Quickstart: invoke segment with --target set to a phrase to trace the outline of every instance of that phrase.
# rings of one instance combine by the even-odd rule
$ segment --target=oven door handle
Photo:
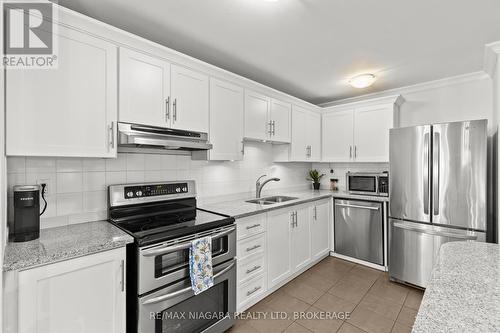
[[[167,294],[153,298],[144,302],[143,305],[146,305],[158,303],[178,296],[190,291],[192,291],[192,286]],[[233,263],[228,266],[213,276],[214,280],[218,278],[233,268],[236,265]]]
[[[142,251],[140,255],[147,257],[155,256],[170,253],[189,248],[191,245],[191,241],[187,241],[179,244],[173,245],[169,245]],[[207,235],[212,237],[212,239],[216,239],[224,236],[229,234],[235,230],[235,226],[228,229],[212,235]],[[193,240],[195,239],[197,238],[193,238]]]

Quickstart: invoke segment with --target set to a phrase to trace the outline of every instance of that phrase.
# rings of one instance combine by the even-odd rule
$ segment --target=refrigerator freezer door
[[[390,160],[389,187],[390,205],[389,217],[424,222],[431,222],[430,215],[430,164],[431,126],[421,126],[391,129],[390,132]]]
[[[446,242],[457,241],[485,241],[485,233],[467,231],[411,222],[406,222],[390,219],[390,227],[389,274],[391,278],[425,288],[429,280],[434,263],[437,257],[440,246]]]
[[[384,255],[383,251],[384,247],[383,230],[383,203],[366,201],[335,199],[335,220],[334,224],[335,230],[335,252],[340,254],[381,265],[384,265]]]
[[[476,120],[475,121],[459,122],[433,125],[432,196],[432,223],[444,225],[448,225],[479,230],[486,230],[487,160],[487,120]]]

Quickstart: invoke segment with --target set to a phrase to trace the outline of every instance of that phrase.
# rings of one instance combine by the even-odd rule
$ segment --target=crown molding
[[[409,93],[424,91],[459,84],[461,84],[477,80],[480,80],[491,77],[486,72],[482,71],[474,72],[442,79],[425,82],[413,85],[396,88],[349,98],[319,104],[319,106],[324,108],[334,106],[350,103],[366,101],[368,99],[382,98],[383,97],[393,95],[403,95]],[[499,54],[500,52],[500,42],[499,44]]]

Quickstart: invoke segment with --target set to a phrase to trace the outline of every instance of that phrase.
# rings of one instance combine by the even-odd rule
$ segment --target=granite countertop
[[[246,198],[235,200],[230,200],[208,203],[201,203],[199,207],[206,210],[228,215],[237,218],[241,218],[295,205],[332,197],[337,198],[356,199],[361,200],[385,202],[389,199],[386,197],[371,196],[361,195],[356,195],[350,194],[345,191],[315,190],[297,190],[293,191],[282,192],[278,191],[270,194],[261,195],[265,197],[273,195],[282,195],[286,196],[297,197],[298,199],[288,201],[269,205],[263,205],[252,203],[247,203],[246,200],[256,199],[250,195]]]
[[[96,221],[40,230],[40,238],[32,241],[16,243],[10,242],[6,243],[3,267],[3,271],[20,270],[61,261],[125,246],[128,243],[133,242],[133,238],[129,235],[107,221]]]
[[[413,333],[444,332],[500,332],[500,245],[477,242],[451,242],[443,245],[440,250],[438,260],[433,270],[431,279],[424,295],[413,329]]]

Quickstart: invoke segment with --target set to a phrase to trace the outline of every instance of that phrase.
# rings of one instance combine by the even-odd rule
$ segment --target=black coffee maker
[[[14,197],[14,219],[13,223],[9,229],[9,237],[11,241],[18,242],[22,242],[36,239],[39,237],[40,227],[40,216],[45,211],[47,204],[44,197],[45,184],[43,184],[41,188],[39,185],[17,185],[13,187]],[[45,202],[45,206],[41,214],[40,211],[40,191],[42,188],[42,198]]]

